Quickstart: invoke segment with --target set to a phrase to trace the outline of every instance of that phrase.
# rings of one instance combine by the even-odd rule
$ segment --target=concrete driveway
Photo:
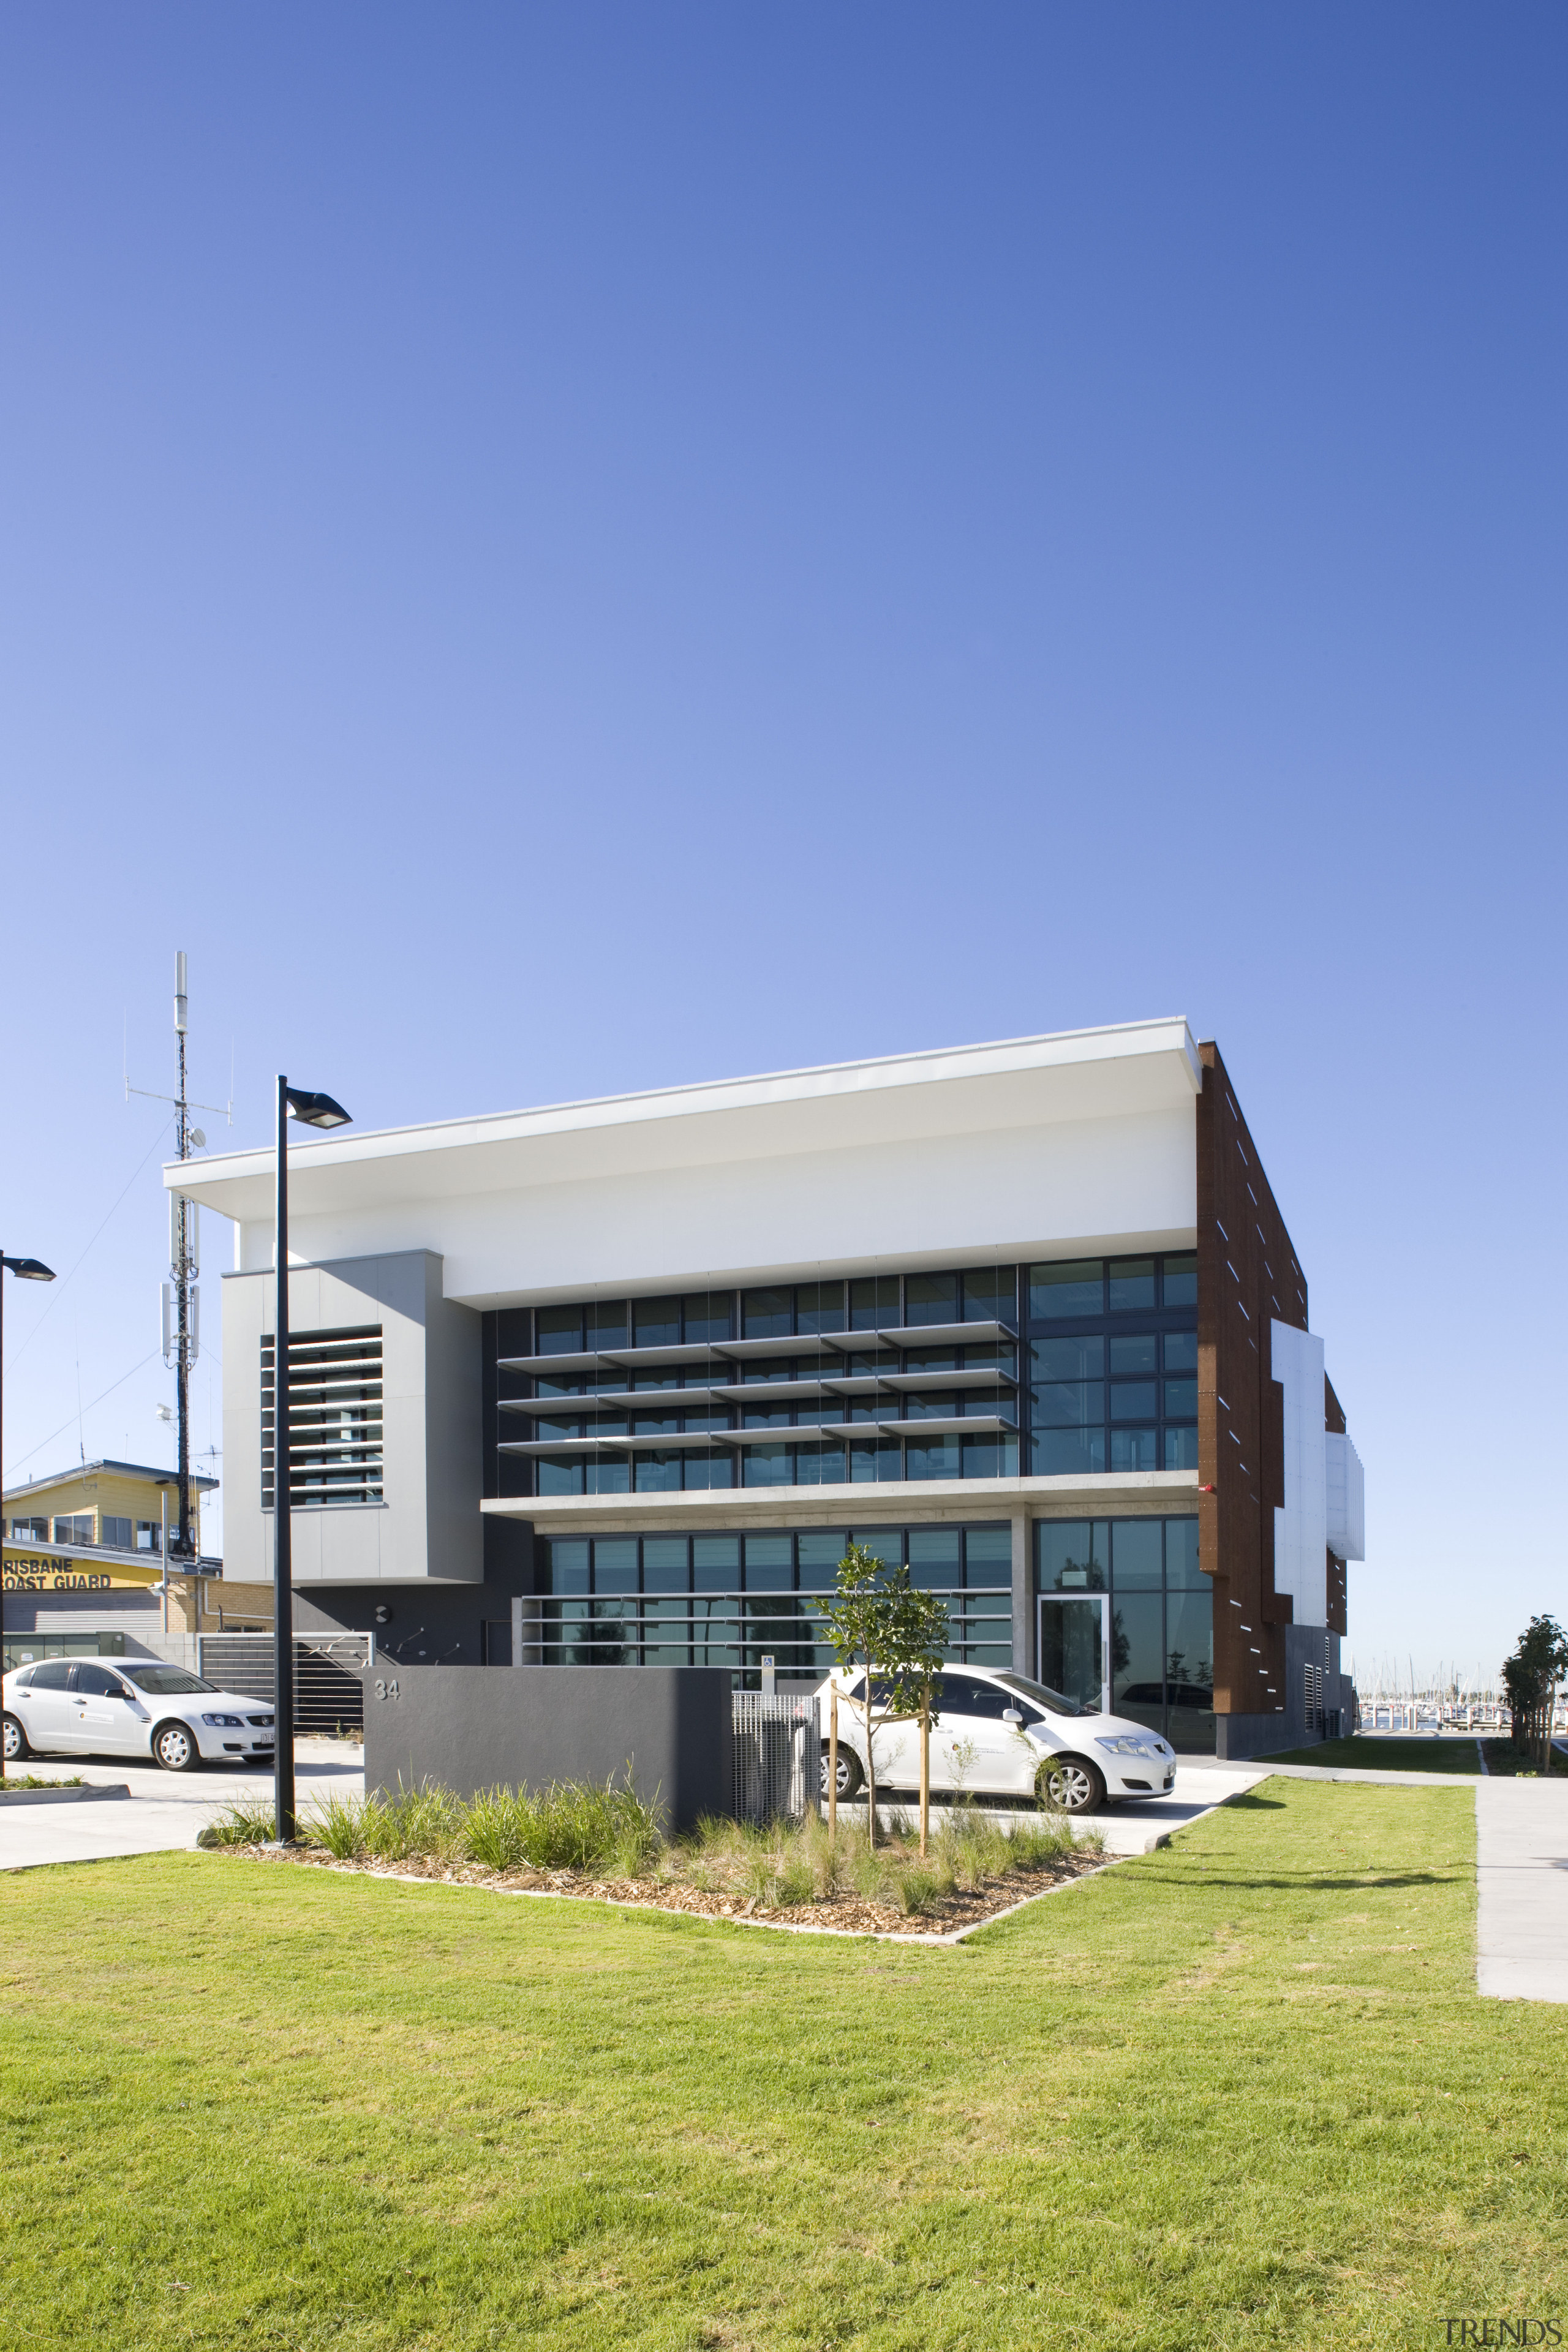
[[[271,1776],[241,1767],[210,1766],[188,1774],[170,1774],[151,1764],[113,1758],[43,1758],[31,1760],[25,1769],[41,1779],[64,1780],[79,1774],[91,1786],[130,1788],[131,1798],[33,1806],[17,1799],[0,1799],[0,1871],[195,1847],[198,1832],[240,1797],[268,1803],[272,1794]],[[296,1744],[297,1803],[301,1811],[330,1791],[358,1795],[363,1790],[363,1751],[336,1741],[300,1739]]]
[[[1268,1766],[1224,1762],[1209,1757],[1178,1758],[1175,1786],[1170,1796],[1125,1801],[1073,1817],[1074,1829],[1099,1832],[1108,1853],[1121,1858],[1152,1852],[1173,1832],[1186,1826],[1268,1776]],[[916,1801],[902,1796],[884,1803],[879,1795],[878,1812],[879,1824],[889,1825],[895,1816],[911,1822],[919,1812]],[[1003,1801],[986,1801],[986,1816],[1001,1823],[1025,1823],[1040,1819],[1035,1808],[1009,1811]],[[847,1818],[864,1819],[864,1795],[840,1808]],[[934,1796],[931,1807],[933,1824],[942,1818],[943,1800]]]

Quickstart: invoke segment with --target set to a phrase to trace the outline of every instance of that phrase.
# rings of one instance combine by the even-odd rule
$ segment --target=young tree
[[[1523,1753],[1534,1753],[1542,1775],[1551,1774],[1552,1721],[1557,1688],[1568,1675],[1568,1635],[1550,1614],[1533,1617],[1500,1672],[1511,1716],[1513,1746]]]
[[[865,1719],[869,1840],[873,1847],[877,1837],[874,1730],[900,1712],[892,1676],[900,1601],[908,1592],[908,1570],[902,1568],[891,1570],[864,1544],[853,1541],[837,1567],[836,1598],[821,1605],[820,1619],[826,1641],[833,1647],[840,1670],[847,1672],[862,1663],[865,1668],[863,1711]]]
[[[895,1588],[893,1619],[889,1633],[889,1671],[895,1706],[900,1715],[917,1711],[921,1726],[920,1851],[923,1857],[928,1852],[930,1790],[930,1738],[931,1723],[940,1719],[935,1701],[936,1688],[951,1633],[947,1606],[933,1594],[914,1589],[909,1584],[907,1570],[899,1571],[901,1580]]]

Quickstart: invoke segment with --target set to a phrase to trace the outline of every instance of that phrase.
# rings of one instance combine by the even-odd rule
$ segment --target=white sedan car
[[[152,1659],[110,1663],[84,1659],[53,1659],[22,1666],[3,1677],[4,1755],[7,1766],[35,1752],[150,1757],[168,1771],[193,1770],[205,1760],[271,1762],[275,1748],[275,1712],[256,1699],[216,1688],[182,1668]]]
[[[930,1746],[932,1794],[1000,1794],[1041,1801],[1069,1813],[1091,1811],[1104,1803],[1164,1795],[1174,1786],[1175,1753],[1159,1735],[1132,1721],[1081,1707],[1058,1692],[1011,1672],[969,1665],[946,1669],[938,1679]],[[852,1798],[866,1780],[865,1674],[841,1671],[828,1677],[818,1691],[823,1794],[828,1787],[828,1706],[836,1684],[838,1691],[838,1795]],[[878,1795],[917,1790],[920,1774],[919,1720],[900,1717],[883,1719],[887,1686],[873,1685],[872,1737]]]

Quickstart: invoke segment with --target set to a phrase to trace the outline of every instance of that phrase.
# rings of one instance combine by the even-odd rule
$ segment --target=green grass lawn
[[[1473,1964],[1473,1806],[1467,1791],[1271,1781],[1174,1840],[949,1949],[821,1939],[189,1853],[5,1877],[3,2320],[15,2346],[351,2347],[1162,2347],[1441,2346],[1448,2315],[1568,2312],[1568,2010],[1478,2000]]]
[[[1258,1760],[1262,1762],[1345,1769],[1435,1772],[1479,1775],[1479,1764],[1475,1737],[1405,1738],[1384,1735],[1380,1737],[1362,1736],[1326,1740],[1311,1747],[1282,1752]]]

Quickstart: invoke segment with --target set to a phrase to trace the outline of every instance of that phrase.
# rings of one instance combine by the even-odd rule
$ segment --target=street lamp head
[[[22,1258],[4,1257],[0,1262],[19,1278],[36,1281],[49,1282],[56,1278],[54,1272],[40,1261],[30,1257]]]
[[[351,1115],[331,1097],[325,1094],[306,1092],[291,1087],[285,1088],[289,1115],[301,1122],[321,1129],[333,1129],[351,1122]]]

